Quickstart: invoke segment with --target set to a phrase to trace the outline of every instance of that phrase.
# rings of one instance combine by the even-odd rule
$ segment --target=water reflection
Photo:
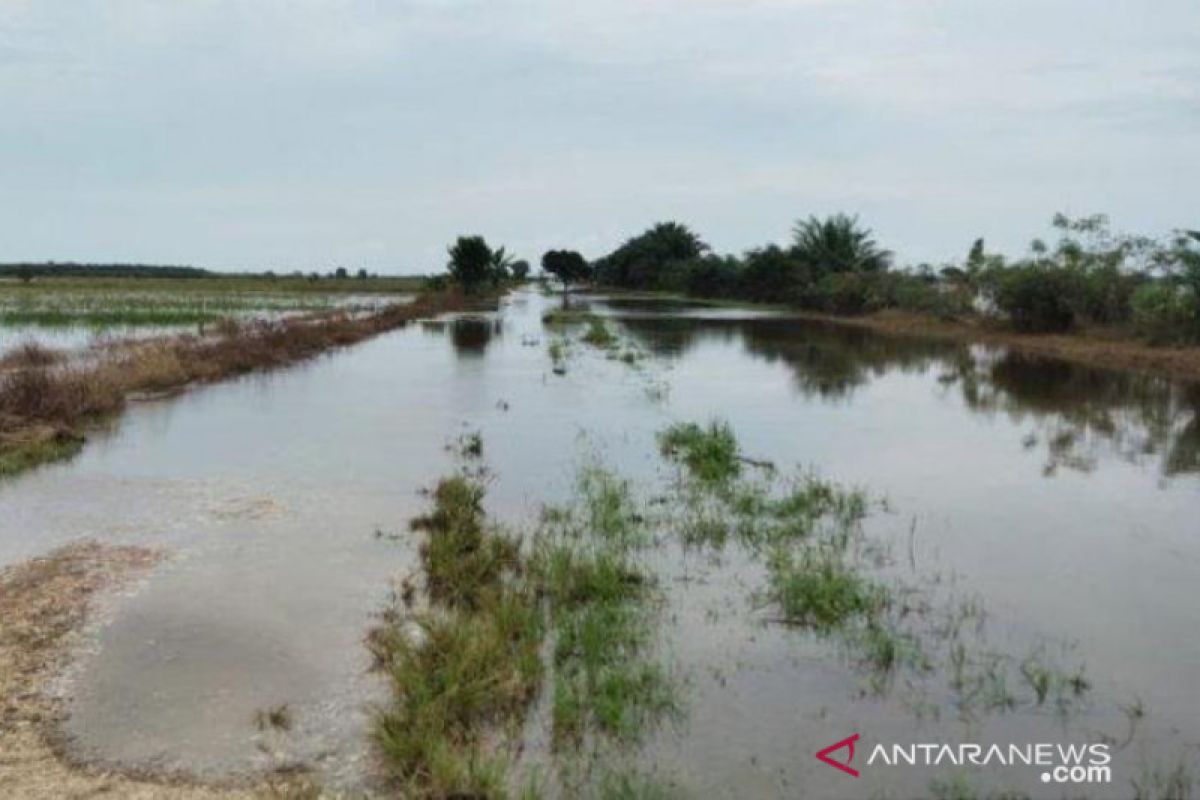
[[[660,356],[679,357],[696,347],[716,343],[740,343],[744,351],[769,363],[783,363],[792,373],[797,394],[830,402],[847,401],[857,391],[887,373],[937,374],[937,391],[954,393],[969,410],[983,415],[1003,414],[1026,429],[1021,446],[1044,451],[1044,474],[1052,475],[1063,469],[1091,471],[1106,455],[1137,463],[1156,460],[1163,477],[1200,472],[1200,385],[1028,356],[1003,349],[905,337],[889,337],[833,324],[788,318],[740,319],[628,315],[616,310],[622,325],[643,347]]]
[[[1027,448],[1044,447],[1046,452],[1045,474],[1053,474],[1061,468],[1092,471],[1105,451],[1132,463],[1155,458],[1164,477],[1200,471],[1200,384],[1181,384],[1159,377],[1108,371],[1009,352],[994,357],[973,359],[941,377],[945,383],[960,386],[962,398],[971,409],[983,413],[1003,413],[1016,422],[1032,425],[1023,443]]]
[[[455,351],[459,357],[478,358],[483,356],[494,338],[502,335],[503,327],[500,318],[476,317],[459,317],[447,320],[428,321],[421,323],[424,330],[440,334],[448,334]]]

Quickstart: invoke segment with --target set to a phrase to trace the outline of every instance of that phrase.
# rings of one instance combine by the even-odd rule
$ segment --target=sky
[[[787,240],[796,218],[840,212],[856,214],[903,263],[960,260],[978,235],[994,250],[1020,254],[1034,236],[1045,236],[1052,213],[1107,213],[1119,231],[1153,234],[1200,225],[1200,2],[1196,0],[381,0],[0,0],[0,259],[189,264],[217,269],[328,269],[339,265],[388,273],[437,272],[454,237],[475,232],[535,263],[546,248],[571,247],[595,258],[658,220],[684,221],[721,253]]]

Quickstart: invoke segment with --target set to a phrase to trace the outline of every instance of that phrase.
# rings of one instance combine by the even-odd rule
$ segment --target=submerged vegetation
[[[333,292],[272,292],[268,285],[258,291],[237,291],[159,290],[119,288],[108,289],[96,286],[73,289],[63,286],[36,284],[30,287],[18,287],[0,291],[0,325],[54,328],[84,327],[89,328],[195,326],[232,318],[241,320],[338,311],[365,312],[378,309],[388,302],[386,295],[351,295]]]

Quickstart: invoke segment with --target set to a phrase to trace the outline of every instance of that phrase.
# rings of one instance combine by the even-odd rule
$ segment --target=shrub
[[[944,281],[931,281],[917,276],[898,274],[892,274],[885,300],[887,305],[913,312],[926,313],[945,319],[952,319],[972,312],[972,294],[969,286],[962,282]]]
[[[877,310],[884,307],[885,303],[881,290],[883,284],[872,276],[860,273],[834,273],[826,276],[817,283],[810,294],[810,303],[817,308],[834,314],[855,315]]]
[[[740,266],[734,258],[710,256],[688,262],[683,270],[683,290],[693,296],[710,298],[731,297],[736,296],[741,276]]]
[[[1121,271],[1117,266],[1108,265],[1092,269],[1080,275],[1075,282],[1073,304],[1077,314],[1097,323],[1110,324],[1127,322],[1131,315],[1131,299],[1141,280],[1141,276]]]
[[[1200,340],[1200,303],[1191,289],[1166,282],[1156,282],[1143,285],[1137,289],[1132,298],[1132,311],[1134,324],[1139,333],[1155,343],[1194,341]]]
[[[742,296],[752,301],[781,303],[796,302],[799,298],[800,288],[810,280],[808,268],[795,256],[774,244],[748,252],[745,257],[743,269],[740,278]]]
[[[1070,329],[1074,324],[1075,316],[1071,303],[1073,284],[1072,275],[1065,269],[1059,267],[1028,264],[1009,268],[996,276],[994,292],[996,304],[1008,317],[1013,326],[1019,330],[1029,332],[1062,332]]]

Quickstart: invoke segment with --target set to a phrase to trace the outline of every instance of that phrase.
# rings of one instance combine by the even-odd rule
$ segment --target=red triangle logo
[[[858,777],[861,773],[849,765],[853,761],[855,750],[855,742],[860,738],[859,734],[855,734],[816,752],[816,758],[826,764],[844,772],[854,777]],[[848,753],[844,762],[830,758],[830,754],[847,747]]]

